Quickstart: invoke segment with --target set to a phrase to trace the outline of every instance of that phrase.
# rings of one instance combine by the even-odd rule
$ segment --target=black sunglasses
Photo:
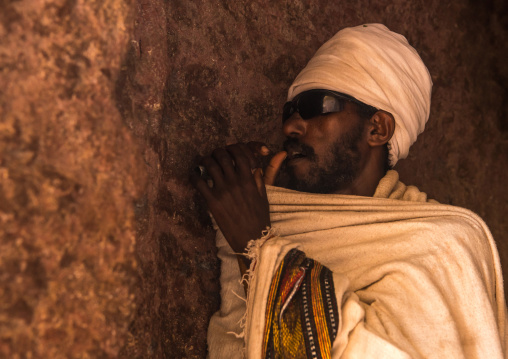
[[[282,121],[283,123],[291,117],[297,111],[301,117],[306,120],[322,115],[335,112],[343,111],[345,102],[347,101],[355,103],[361,106],[368,106],[352,97],[335,91],[318,89],[302,92],[290,101],[285,103],[283,110]]]

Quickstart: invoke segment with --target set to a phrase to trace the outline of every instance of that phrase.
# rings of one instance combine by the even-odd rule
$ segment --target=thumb
[[[286,151],[282,151],[278,153],[271,159],[269,164],[265,170],[264,181],[266,186],[267,185],[273,185],[284,160],[285,160],[287,156],[287,152]]]

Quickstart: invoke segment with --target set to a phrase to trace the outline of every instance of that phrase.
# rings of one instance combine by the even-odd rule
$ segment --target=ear
[[[393,135],[395,127],[395,121],[393,116],[388,112],[380,110],[370,118],[368,128],[369,128],[368,137],[368,144],[372,147],[382,146],[390,140]]]

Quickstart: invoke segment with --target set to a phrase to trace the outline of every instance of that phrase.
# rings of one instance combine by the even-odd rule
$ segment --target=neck
[[[361,163],[360,170],[355,180],[346,188],[334,192],[334,193],[341,194],[363,196],[372,197],[374,194],[379,182],[386,174],[384,167],[384,154],[381,147],[377,147],[370,150],[368,156],[366,156],[366,160]]]

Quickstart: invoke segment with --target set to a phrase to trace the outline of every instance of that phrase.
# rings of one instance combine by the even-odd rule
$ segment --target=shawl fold
[[[261,358],[267,295],[272,277],[282,259],[291,249],[296,248],[329,268],[333,273],[335,293],[339,307],[339,329],[332,348],[332,358],[503,358],[505,354],[505,303],[499,257],[492,237],[485,223],[475,214],[465,209],[426,201],[426,195],[399,182],[396,171],[390,171],[381,181],[374,197],[309,194],[268,186],[267,191],[270,204],[272,229],[265,237],[250,243],[248,255],[253,258],[249,276],[249,296],[245,299],[236,257],[220,232],[217,236],[218,255],[222,261],[221,276],[221,308],[211,319],[208,334],[209,358],[239,358],[243,352],[247,358]]]

